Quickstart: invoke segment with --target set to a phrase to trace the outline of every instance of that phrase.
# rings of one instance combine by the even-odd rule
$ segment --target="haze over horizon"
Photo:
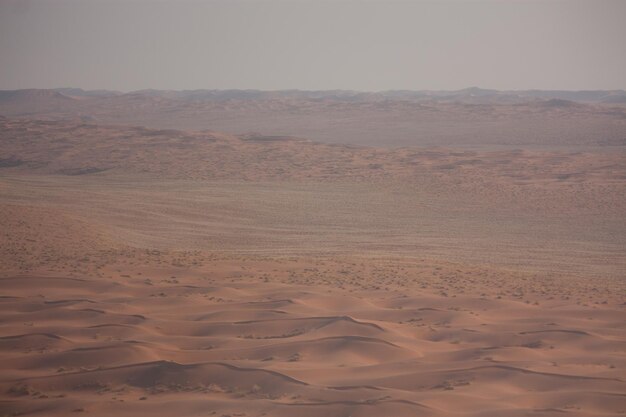
[[[296,88],[274,89],[238,88],[214,88],[164,89],[147,87],[140,89],[127,90],[98,88],[83,88],[79,86],[65,85],[64,86],[48,87],[43,88],[29,87],[10,89],[0,89],[0,91],[10,92],[13,91],[42,90],[56,91],[71,97],[71,90],[90,92],[97,92],[117,94],[122,95],[152,91],[157,92],[199,92],[203,91],[212,92],[227,92],[232,91],[270,93],[290,92],[315,93],[317,92],[322,93],[342,92],[358,94],[375,94],[399,92],[405,92],[424,93],[428,92],[437,93],[445,93],[466,92],[471,94],[474,91],[502,93],[531,92],[543,92],[547,93],[552,92],[583,93],[588,92],[626,92],[626,89],[621,88],[611,89],[537,89],[533,88],[527,89],[510,89],[505,90],[484,88],[480,86],[469,86],[457,89],[403,89],[371,90],[343,89],[339,88],[333,89],[304,89]]]
[[[56,2],[2,0],[0,4],[0,54],[3,58],[0,89],[79,87],[85,89],[106,89],[122,91],[149,89],[191,90],[195,89],[322,90],[340,89],[362,91],[407,90],[457,90],[472,86],[502,90],[609,90],[626,88],[626,56],[621,40],[626,38],[626,29],[621,20],[626,13],[626,3],[619,1],[432,1],[406,2],[307,1],[289,2],[273,0],[263,2],[247,1],[118,2],[61,0]]]

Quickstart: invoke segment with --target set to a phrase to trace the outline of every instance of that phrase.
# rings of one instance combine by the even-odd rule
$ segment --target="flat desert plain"
[[[537,147],[433,146],[380,147],[316,142],[296,132],[283,135],[137,127],[126,124],[22,115],[0,118],[0,415],[181,416],[374,416],[624,416],[626,409],[626,156],[622,145],[589,136],[575,146]],[[612,117],[612,138],[619,140],[621,106]],[[542,114],[559,124],[578,119]]]

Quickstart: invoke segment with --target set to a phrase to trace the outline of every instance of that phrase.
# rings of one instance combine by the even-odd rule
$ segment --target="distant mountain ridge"
[[[233,89],[217,90],[207,89],[185,90],[168,90],[148,89],[125,92],[106,90],[86,90],[69,88],[39,89],[0,90],[0,102],[16,99],[34,98],[60,98],[56,93],[68,98],[107,98],[125,96],[141,96],[179,100],[204,101],[290,99],[305,99],[312,100],[329,99],[343,101],[365,101],[388,100],[427,101],[494,102],[518,102],[555,99],[589,103],[626,103],[626,90],[581,90],[577,91],[561,90],[497,90],[474,87],[458,90],[392,90],[373,92],[346,90],[275,90]]]
[[[120,95],[125,94],[119,91],[104,90],[102,89],[96,90],[84,90],[80,88],[68,88],[58,88],[52,89],[66,96],[73,97],[108,97]]]
[[[376,92],[362,92],[345,90],[312,91],[290,90],[272,91],[250,90],[142,90],[124,93],[106,90],[86,90],[71,88],[0,91],[0,115],[12,118],[48,120],[69,120],[81,123],[97,123],[101,125],[133,125],[158,129],[211,130],[240,135],[261,131],[264,138],[300,137],[320,142],[389,147],[406,146],[463,146],[467,147],[496,146],[540,147],[563,146],[624,146],[626,142],[626,90],[600,91],[498,91],[473,87],[455,91],[421,91],[399,90]]]
[[[47,89],[21,89],[19,90],[0,90],[0,102],[7,101],[43,100],[55,99],[64,100],[70,100],[72,98],[55,90]]]

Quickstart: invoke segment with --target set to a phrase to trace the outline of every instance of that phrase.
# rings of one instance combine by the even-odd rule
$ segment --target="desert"
[[[68,117],[60,120],[39,116],[2,118],[1,216],[2,356],[2,408],[5,415],[66,415],[74,411],[94,415],[154,415],[166,410],[177,415],[265,416],[432,416],[621,415],[626,412],[624,338],[626,168],[622,144],[599,143],[545,148],[429,146],[385,147],[320,142],[301,137],[136,127],[115,122],[95,124]],[[621,116],[622,106],[610,110]]]
[[[626,1],[620,0],[0,0],[0,417],[625,417],[626,411]]]

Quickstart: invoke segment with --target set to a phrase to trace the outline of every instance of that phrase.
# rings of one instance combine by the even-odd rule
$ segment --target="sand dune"
[[[273,133],[242,135],[4,118],[0,126],[0,415],[64,416],[75,412],[98,416],[122,415],[309,416],[618,416],[626,414],[626,350],[624,188],[626,168],[622,151],[475,150],[406,148],[388,149],[325,144]]]
[[[588,298],[583,279],[571,277],[564,285],[573,298],[567,299],[532,293],[522,298],[497,295],[525,286],[527,277],[500,270],[500,292],[477,283],[470,292],[456,293],[444,276],[460,266],[412,261],[401,267],[395,262],[362,258],[272,260],[242,257],[211,262],[188,276],[186,267],[168,268],[177,278],[161,278],[158,284],[146,264],[108,264],[104,278],[71,279],[50,277],[8,276],[0,281],[4,297],[1,302],[3,336],[0,340],[3,391],[7,393],[2,407],[7,411],[59,415],[79,409],[94,415],[150,413],[158,407],[175,407],[180,414],[210,413],[238,415],[378,415],[383,412],[398,415],[550,415],[557,412],[575,415],[619,415],[624,412],[624,314],[621,296]],[[380,273],[395,274],[406,268],[411,276],[421,267],[442,273],[422,288],[427,280],[388,285],[384,290],[363,289],[365,285],[376,284]],[[335,279],[298,283],[297,277],[322,261]],[[358,265],[359,286],[343,281],[341,272],[347,264]],[[245,276],[232,273],[245,270]],[[618,290],[623,295],[623,280]]]

